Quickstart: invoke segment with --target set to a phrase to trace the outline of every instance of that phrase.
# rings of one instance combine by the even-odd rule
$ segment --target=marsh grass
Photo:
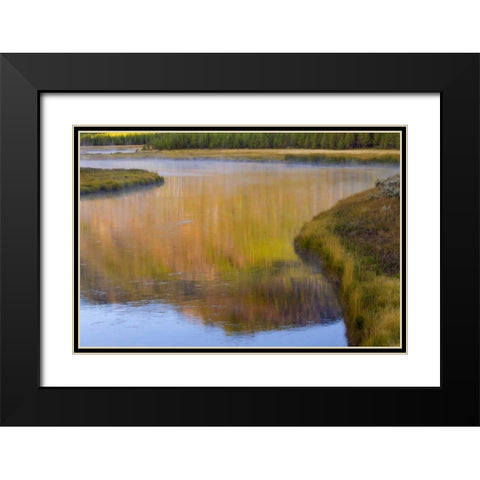
[[[133,153],[115,153],[116,157],[121,158],[215,158],[249,159],[264,161],[268,160],[279,161],[313,161],[317,158],[327,161],[336,161],[355,160],[361,162],[367,162],[378,161],[384,163],[398,163],[400,159],[400,154],[399,150],[391,149],[346,149],[342,150],[286,148],[282,149],[250,149],[246,148],[240,149],[209,149],[185,149],[163,150],[144,150],[138,149]],[[93,154],[88,157],[103,159],[107,159],[112,158],[111,154]]]
[[[348,198],[340,202],[330,210],[322,213],[305,225],[295,240],[296,249],[300,252],[306,252],[320,257],[326,269],[332,272],[339,281],[341,294],[345,307],[345,318],[350,346],[400,346],[400,197],[383,197],[376,188]]]
[[[80,191],[81,195],[106,192],[114,192],[128,188],[146,185],[161,184],[164,182],[164,178],[153,172],[137,169],[109,169],[87,168],[80,168]]]
[[[282,159],[286,159],[297,156],[312,156],[336,158],[352,158],[360,160],[387,159],[394,159],[399,162],[400,154],[399,150],[391,149],[348,149],[340,150],[287,148],[281,149],[251,149],[245,148],[243,149],[189,149],[167,150],[153,150],[152,152],[166,156],[177,157],[191,156],[196,157],[208,156],[215,157],[233,156],[248,157],[260,157],[270,156]]]

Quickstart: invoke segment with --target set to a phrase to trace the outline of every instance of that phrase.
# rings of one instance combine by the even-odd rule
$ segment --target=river
[[[95,160],[81,154],[81,166],[104,168],[137,168],[154,171],[165,177],[164,185],[129,191],[120,194],[83,197],[80,201],[80,347],[347,347],[346,331],[336,287],[318,264],[301,260],[294,251],[293,240],[305,222],[343,198],[373,186],[376,178],[382,179],[398,172],[398,166],[388,164],[342,163],[312,164],[202,158],[176,159],[148,158]]]

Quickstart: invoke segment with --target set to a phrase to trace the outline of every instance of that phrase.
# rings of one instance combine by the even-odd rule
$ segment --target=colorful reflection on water
[[[141,168],[157,172],[165,177],[165,185],[115,195],[82,198],[80,202],[80,346],[180,346],[343,346],[347,344],[341,308],[335,286],[318,264],[302,261],[293,250],[293,239],[305,222],[321,211],[328,209],[340,199],[373,186],[375,179],[387,177],[397,171],[398,167],[378,165],[308,165],[289,163],[195,159],[126,159],[89,161],[82,157],[82,166],[106,168]]]

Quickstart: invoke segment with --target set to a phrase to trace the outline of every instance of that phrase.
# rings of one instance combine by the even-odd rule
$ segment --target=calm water
[[[305,222],[321,211],[329,208],[340,199],[373,186],[375,179],[384,178],[398,171],[398,167],[379,165],[311,165],[267,162],[196,159],[145,159],[87,160],[82,156],[81,166],[108,168],[140,168],[157,172],[165,177],[165,185],[115,195],[82,198],[80,202],[80,249],[81,265],[80,346],[346,346],[347,342],[344,323],[336,289],[319,265],[302,261],[293,250],[293,239]]]
[[[82,156],[87,155],[96,155],[100,154],[102,155],[106,154],[125,153],[133,153],[140,149],[141,151],[141,147],[119,146],[100,146],[98,147],[81,147],[80,152]]]

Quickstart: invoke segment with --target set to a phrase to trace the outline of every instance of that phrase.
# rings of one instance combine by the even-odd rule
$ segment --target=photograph
[[[402,216],[405,188],[402,175],[406,165],[406,126],[357,127],[254,127],[182,128],[102,127],[74,126],[74,158],[77,259],[77,272],[74,352],[116,349],[200,351],[310,351],[314,350],[357,351],[377,349],[397,351],[405,347],[405,317],[402,313],[402,282],[405,247]]]

